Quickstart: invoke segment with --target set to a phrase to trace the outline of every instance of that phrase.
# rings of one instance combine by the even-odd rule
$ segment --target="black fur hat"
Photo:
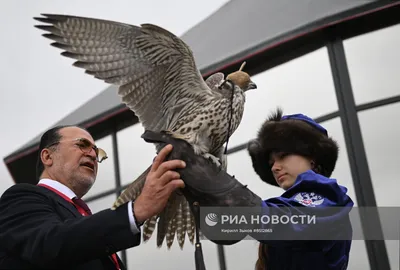
[[[259,131],[257,138],[249,142],[248,147],[248,151],[252,160],[253,168],[263,181],[274,186],[278,186],[273,176],[269,162],[270,154],[274,152],[280,152],[298,154],[313,159],[315,163],[315,167],[314,171],[329,178],[335,167],[338,156],[339,149],[337,143],[329,137],[326,130],[312,119],[302,114],[298,114],[282,116],[282,110],[278,108],[276,112],[266,119]]]

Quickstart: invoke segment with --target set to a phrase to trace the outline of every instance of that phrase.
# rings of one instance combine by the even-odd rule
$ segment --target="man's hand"
[[[164,208],[172,192],[179,188],[184,188],[185,186],[183,181],[180,177],[179,173],[176,172],[175,169],[183,168],[187,165],[181,160],[174,160],[164,161],[166,157],[172,150],[172,145],[167,145],[162,149],[154,160],[150,171],[146,178],[146,181],[142,191],[134,203],[134,210],[136,221],[141,223],[156,214],[160,213]]]

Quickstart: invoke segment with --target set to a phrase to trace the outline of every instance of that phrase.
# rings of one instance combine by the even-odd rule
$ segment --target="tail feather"
[[[168,231],[169,225],[172,219],[175,217],[177,209],[179,208],[180,196],[175,192],[173,193],[172,193],[167,203],[167,204],[163,210],[159,215],[159,218],[157,226],[157,246],[160,248]]]
[[[177,222],[176,218],[174,218],[169,222],[167,231],[166,235],[166,239],[168,250],[172,246],[174,239],[176,231],[177,225],[176,227],[176,222]]]
[[[191,239],[191,233],[192,233],[194,229],[192,226],[192,213],[190,208],[189,203],[186,199],[182,204],[182,217],[184,229],[183,233],[186,238],[186,234],[188,235],[189,239],[193,245],[193,239]]]
[[[126,188],[117,199],[114,203],[112,207],[113,210],[126,203],[126,202],[135,200],[138,197],[142,190],[145,182],[146,181],[146,177],[149,172],[151,168],[151,166],[149,166],[143,173]]]
[[[187,223],[187,235],[188,233],[189,241],[193,244],[194,244],[195,228],[195,221],[194,216],[191,211],[188,202],[187,207],[188,207],[187,211],[191,212],[190,213],[188,216]]]
[[[188,204],[186,198],[182,194],[178,192],[174,192],[171,196],[169,201],[163,212],[161,214],[157,225],[158,229],[157,242],[157,246],[160,248],[165,237],[167,244],[169,248],[173,243],[175,235],[178,241],[180,248],[183,249],[184,244],[186,235],[186,231],[191,225],[187,220],[191,218],[186,216],[191,215],[190,208],[187,212]]]
[[[149,219],[143,224],[143,241],[146,242],[150,239],[155,229],[157,221],[157,216],[154,216]]]
[[[185,238],[186,228],[185,223],[183,219],[183,206],[181,202],[178,206],[177,211],[176,218],[177,222],[176,223],[177,231],[176,231],[178,243],[181,249],[183,249],[184,241],[185,243]]]
[[[183,249],[186,235],[187,234],[191,243],[194,243],[195,226],[194,217],[190,208],[189,203],[183,195],[179,192],[173,192],[170,197],[164,210],[159,214],[152,217],[145,221],[142,228],[143,236],[143,241],[146,242],[151,238],[157,226],[157,247],[161,247],[165,238],[168,249],[171,247],[174,241],[175,235],[177,236],[178,243],[181,249]],[[141,193],[148,174],[152,166],[149,166],[143,173],[126,188],[113,204],[112,209],[115,209],[124,204],[130,201],[134,201]]]

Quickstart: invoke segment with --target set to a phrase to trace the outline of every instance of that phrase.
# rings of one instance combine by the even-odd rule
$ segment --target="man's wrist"
[[[138,216],[136,211],[134,211],[138,209],[135,209],[135,202],[132,202],[132,211],[133,215],[136,225],[138,228],[143,225],[144,221],[141,217],[139,213],[139,216]]]

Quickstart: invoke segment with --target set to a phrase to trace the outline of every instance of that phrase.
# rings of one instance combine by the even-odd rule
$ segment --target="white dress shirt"
[[[53,188],[67,196],[67,197],[71,199],[75,197],[77,197],[75,193],[73,191],[63,184],[57,181],[49,179],[41,179],[38,184],[44,184]],[[131,230],[134,234],[139,233],[139,231],[136,225],[132,209],[132,203],[128,203],[128,215],[130,223]]]

